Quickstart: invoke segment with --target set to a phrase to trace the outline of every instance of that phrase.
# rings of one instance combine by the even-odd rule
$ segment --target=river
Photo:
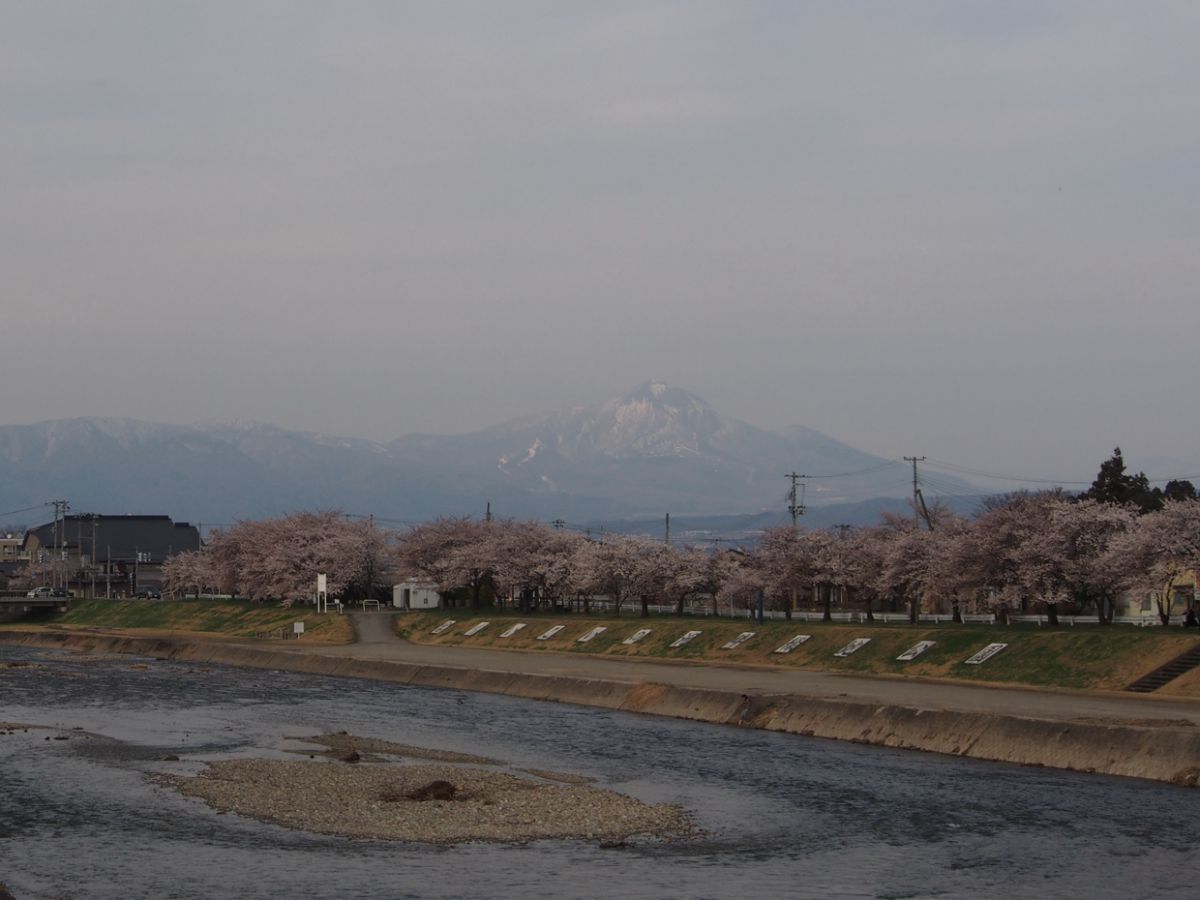
[[[0,736],[0,876],[18,900],[34,898],[243,898],[874,897],[1196,897],[1200,892],[1194,846],[1200,833],[1200,792],[1154,783],[1003,765],[503,697],[287,673],[121,658],[93,658],[0,645],[0,664],[26,661],[35,665],[0,668],[0,720],[83,730],[62,741],[36,730]],[[197,772],[205,761],[238,756],[285,756],[289,738],[343,729],[358,735],[498,757],[513,766],[580,773],[639,799],[677,803],[689,810],[706,836],[673,843],[638,841],[610,847],[579,841],[443,847],[363,841],[300,833],[218,812],[146,781],[149,772]]]

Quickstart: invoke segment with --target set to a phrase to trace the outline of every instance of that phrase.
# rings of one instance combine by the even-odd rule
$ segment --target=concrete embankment
[[[419,686],[484,692],[717,723],[739,723],[774,731],[989,760],[1143,778],[1188,785],[1200,783],[1200,728],[1175,721],[1089,721],[1031,718],[781,694],[752,697],[748,708],[739,693],[650,682],[630,682],[343,657],[230,642],[81,633],[9,630],[0,633],[0,642],[47,648],[146,655],[166,659],[379,680]]]

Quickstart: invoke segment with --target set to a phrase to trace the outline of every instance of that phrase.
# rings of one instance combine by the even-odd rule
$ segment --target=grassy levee
[[[11,626],[26,629],[32,624],[49,624],[71,628],[110,628],[130,631],[177,632],[251,638],[260,632],[292,631],[294,621],[305,622],[305,632],[300,640],[312,643],[346,643],[353,640],[353,628],[345,616],[311,614],[311,609],[284,609],[275,604],[264,604],[248,600],[189,600],[167,601],[79,599],[72,601],[70,610],[51,619],[16,622]]]
[[[1005,627],[978,625],[891,625],[772,621],[761,625],[747,620],[680,618],[668,616],[610,618],[554,615],[518,615],[488,611],[474,616],[466,609],[396,616],[396,629],[401,635],[421,644],[572,653],[726,664],[744,664],[870,675],[903,676],[1089,690],[1121,690],[1141,676],[1200,643],[1200,635],[1178,629],[1084,626],[1063,626],[1055,629],[1026,625]],[[1007,648],[982,665],[965,665],[965,660],[990,643],[1007,643]],[[1168,693],[1177,696],[1200,696],[1200,678],[1185,678]],[[919,641],[932,641],[936,644],[912,662],[902,662],[895,658]],[[855,638],[870,638],[870,643],[849,657],[839,658],[834,654]],[[772,652],[799,633],[812,636],[787,655]],[[669,645],[689,629],[703,632],[679,649]],[[594,626],[606,626],[606,631],[583,645],[576,640]],[[732,650],[721,646],[748,630],[756,635]],[[641,628],[653,629],[642,641],[628,646],[621,642]],[[517,621],[527,623],[525,628],[507,639],[499,635]],[[432,629],[449,618],[458,622],[441,635],[430,634]],[[470,638],[463,633],[474,624],[490,621],[489,627]],[[546,641],[536,639],[552,626],[562,624],[563,630]]]

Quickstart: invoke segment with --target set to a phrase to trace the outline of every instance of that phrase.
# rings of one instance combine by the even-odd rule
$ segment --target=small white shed
[[[404,581],[393,585],[393,607],[400,609],[413,610],[437,609],[441,604],[440,596],[435,585],[430,582]]]

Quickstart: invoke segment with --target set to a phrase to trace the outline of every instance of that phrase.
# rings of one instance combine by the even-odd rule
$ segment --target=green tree
[[[1100,502],[1122,505],[1133,504],[1142,514],[1162,508],[1165,492],[1151,487],[1147,477],[1142,471],[1133,476],[1127,473],[1121,449],[1116,447],[1111,458],[1102,463],[1098,475],[1089,490],[1080,495],[1082,499],[1093,499]],[[1175,485],[1189,484],[1185,482],[1171,482]]]

